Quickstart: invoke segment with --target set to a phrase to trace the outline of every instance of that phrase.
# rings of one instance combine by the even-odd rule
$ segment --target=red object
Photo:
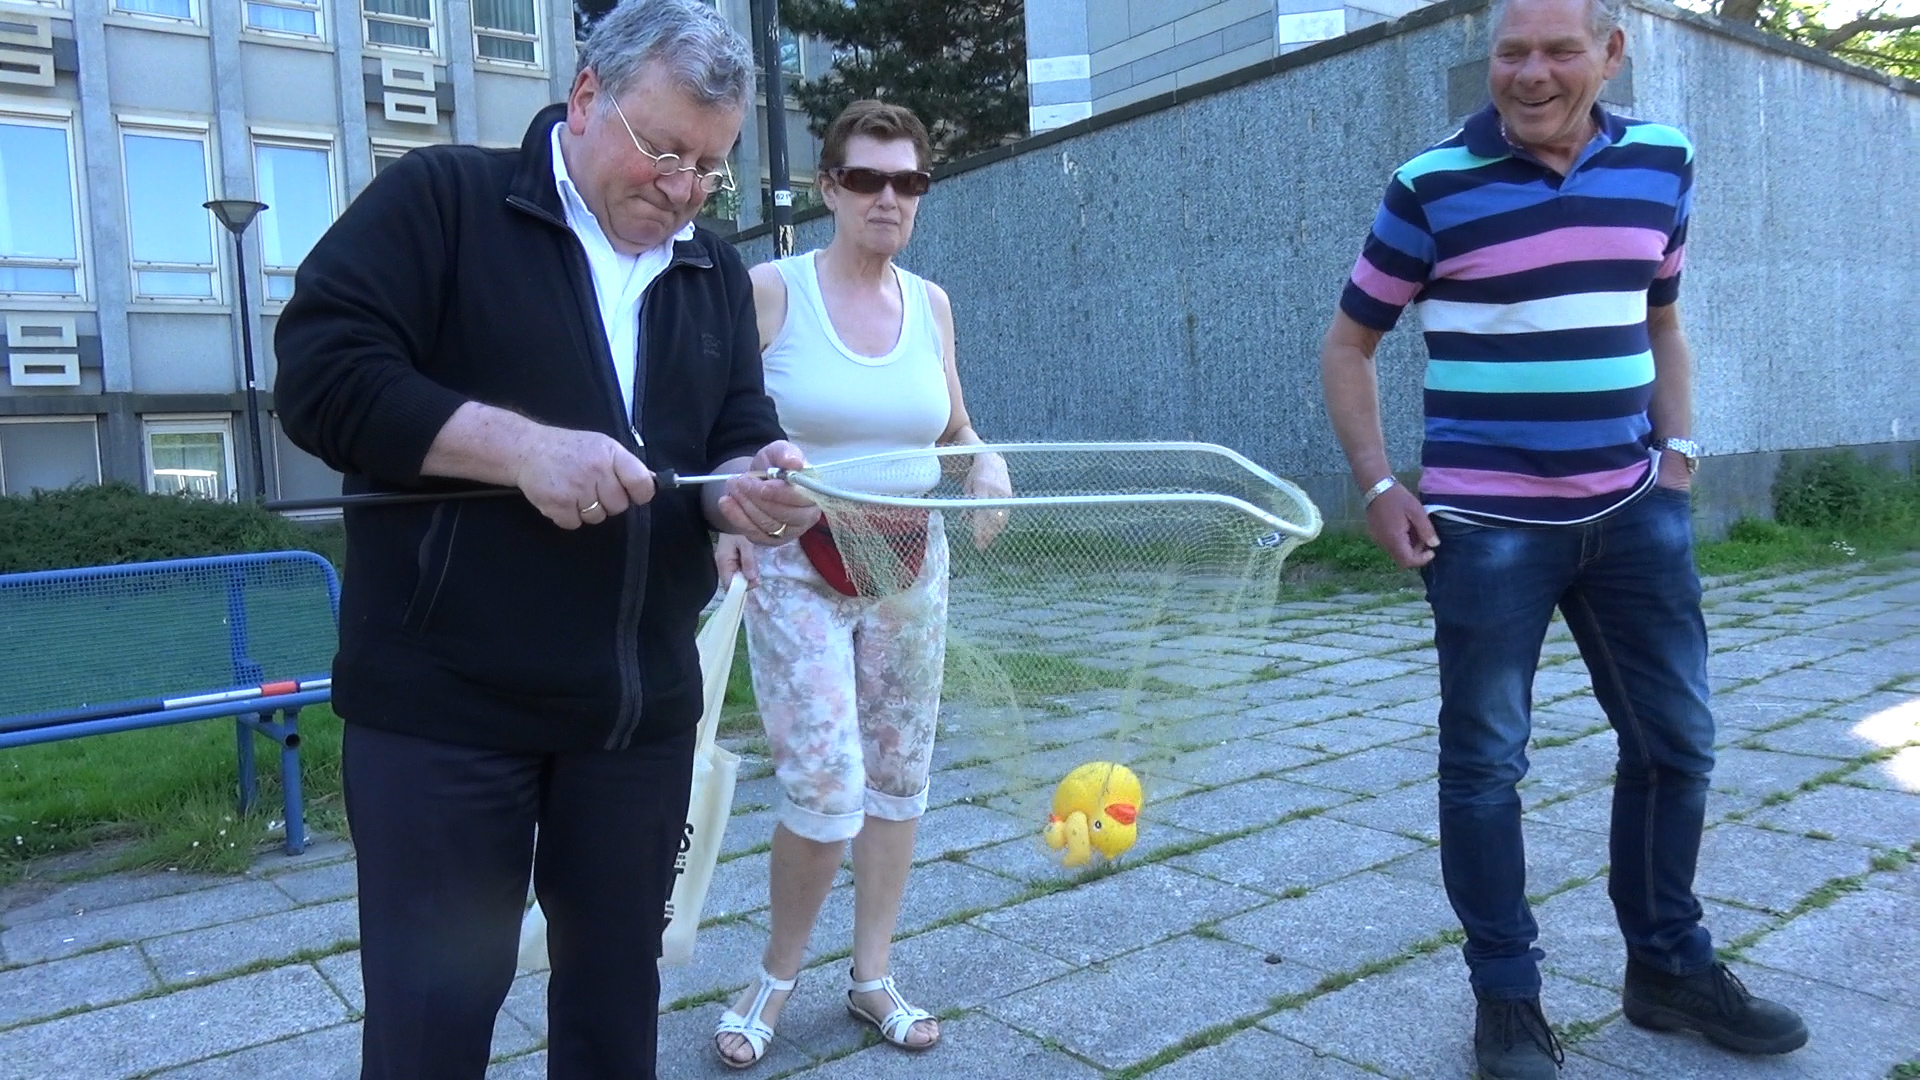
[[[1131,825],[1135,823],[1137,815],[1137,809],[1133,804],[1119,803],[1107,805],[1105,812],[1109,817],[1123,825]]]
[[[895,580],[891,582],[854,582],[825,518],[799,537],[798,543],[816,570],[834,590],[849,597],[886,595],[909,588],[919,576],[927,546],[927,511],[904,510],[889,512],[872,512],[863,515],[863,524],[891,549]],[[883,591],[862,593],[862,584],[871,590],[877,587]]]

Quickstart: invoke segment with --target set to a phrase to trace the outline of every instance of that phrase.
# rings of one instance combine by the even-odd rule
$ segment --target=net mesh
[[[906,607],[943,563],[948,570],[948,628],[942,671],[917,675],[943,678],[940,740],[946,765],[936,782],[967,784],[974,801],[1008,813],[1026,826],[1011,849],[1019,860],[1044,859],[1076,869],[1179,840],[1179,830],[1157,828],[1156,803],[1200,781],[1221,740],[1196,719],[1234,712],[1270,661],[1260,656],[1287,555],[1321,529],[1319,512],[1301,491],[1227,450],[1202,444],[1015,444],[886,455],[812,467],[793,478],[817,500],[844,571],[843,591]],[[834,551],[808,553],[831,582]]]
[[[33,726],[33,718],[79,708],[256,686],[267,681],[326,677],[336,648],[335,583],[330,566],[308,553],[279,553],[0,576],[0,726],[0,730]]]

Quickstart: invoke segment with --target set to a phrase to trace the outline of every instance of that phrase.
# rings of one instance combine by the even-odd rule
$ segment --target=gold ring
[[[583,515],[596,509],[600,508],[601,504],[599,500],[595,499],[592,503],[580,509],[579,513]]]
[[[788,527],[787,523],[781,523],[779,527],[768,531],[767,535],[774,537],[779,537],[785,534]]]

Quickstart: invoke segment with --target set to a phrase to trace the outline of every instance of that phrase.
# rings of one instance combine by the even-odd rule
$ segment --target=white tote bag
[[[675,882],[667,908],[668,922],[664,938],[662,964],[680,966],[691,962],[697,930],[732,807],[739,757],[718,745],[715,738],[734,658],[746,587],[743,575],[733,576],[721,603],[702,627],[697,638],[702,673],[704,708],[697,735],[687,819],[675,868]],[[529,908],[523,920],[520,943],[520,968],[530,971],[548,968],[546,920],[537,902]]]

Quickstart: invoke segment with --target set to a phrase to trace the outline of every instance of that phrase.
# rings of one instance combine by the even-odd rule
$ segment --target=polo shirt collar
[[[1503,158],[1513,155],[1515,148],[1502,133],[1500,117],[1495,106],[1490,103],[1465,121],[1462,131],[1467,149],[1477,156],[1487,158]],[[1622,120],[1596,103],[1592,110],[1592,116],[1600,133],[1605,136],[1607,144],[1617,144],[1626,130]]]

